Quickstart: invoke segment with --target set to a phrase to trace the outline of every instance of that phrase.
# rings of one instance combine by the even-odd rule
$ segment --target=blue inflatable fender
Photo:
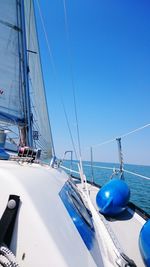
[[[125,182],[124,180],[117,179],[113,179],[107,183],[101,188],[97,194],[96,198],[96,202],[99,209],[101,213],[105,215],[112,216],[112,217],[119,214],[126,209],[130,196],[130,190],[128,186]]]
[[[141,230],[140,233],[139,239],[139,243],[141,254],[146,266],[149,267],[150,267],[150,220],[148,220],[144,225]]]

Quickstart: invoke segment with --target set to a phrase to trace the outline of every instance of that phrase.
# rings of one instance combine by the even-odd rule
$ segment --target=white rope
[[[150,124],[147,124],[143,126],[131,131],[127,133],[123,134],[120,136],[119,137],[122,138],[127,137],[129,135],[144,129],[145,128],[150,127]],[[96,147],[104,145],[112,142],[116,141],[116,140],[118,137],[118,136],[116,137],[114,138],[103,142],[92,146],[92,147]]]
[[[9,249],[4,246],[1,246],[0,249],[0,267],[19,267],[18,262],[17,264],[16,259],[14,255]]]

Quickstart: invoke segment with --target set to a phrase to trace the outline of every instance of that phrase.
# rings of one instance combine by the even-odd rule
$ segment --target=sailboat
[[[31,267],[35,266],[88,267],[142,266],[150,264],[149,245],[144,238],[149,234],[148,215],[133,205],[128,206],[128,200],[121,208],[118,219],[110,220],[113,215],[110,211],[113,200],[107,202],[107,209],[101,206],[101,199],[112,192],[101,194],[100,188],[94,183],[87,183],[82,167],[82,161],[79,165],[80,180],[66,173],[56,159],[48,114],[40,57],[34,11],[33,1],[15,0],[0,0],[0,7],[0,124],[0,231],[0,266],[20,266]],[[50,164],[45,164],[40,159],[51,158]],[[140,247],[138,240],[141,232]],[[121,179],[119,183],[124,183]],[[115,191],[115,195],[119,193]]]

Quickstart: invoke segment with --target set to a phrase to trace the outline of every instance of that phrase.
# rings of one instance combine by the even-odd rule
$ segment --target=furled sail
[[[26,140],[23,144],[33,144],[34,149],[35,148],[41,149],[43,156],[47,157],[51,157],[52,153],[52,139],[45,94],[45,90],[43,80],[41,66],[39,49],[34,12],[33,0],[23,1],[25,0],[1,0],[0,3],[0,122],[4,122],[13,125],[13,132],[19,127],[19,133],[21,133],[16,144],[19,145],[19,140],[26,139]]]
[[[41,65],[39,47],[37,35],[35,19],[33,1],[29,0],[24,2],[25,6],[25,13],[26,31],[27,49],[28,53],[29,75],[29,80],[31,107],[32,112],[33,116],[33,142],[36,147],[41,147],[42,151],[48,156],[51,156],[52,150],[52,142],[50,126],[47,107],[46,99],[45,94],[45,90],[43,80]]]

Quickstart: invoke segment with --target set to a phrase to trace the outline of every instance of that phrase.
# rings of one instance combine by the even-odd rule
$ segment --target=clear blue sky
[[[71,59],[76,95],[82,151],[84,159],[89,159],[89,147],[127,132],[150,122],[150,9],[150,0],[66,0],[66,4],[70,39]],[[63,97],[74,138],[77,141],[73,102],[72,85],[70,71],[70,59],[68,55],[68,45],[65,27],[65,22],[63,4],[63,0],[39,0],[51,49],[56,72],[54,73],[51,60],[48,53],[38,13],[37,12],[39,38],[48,105],[54,141],[57,154],[60,158],[63,154],[64,150],[72,149],[72,146],[60,99],[60,90],[62,93]],[[131,163],[146,164],[150,165],[150,127],[140,132],[130,136],[122,140],[125,162]],[[117,144],[112,144],[94,148],[94,159],[98,161],[105,161],[112,162],[117,161]]]

